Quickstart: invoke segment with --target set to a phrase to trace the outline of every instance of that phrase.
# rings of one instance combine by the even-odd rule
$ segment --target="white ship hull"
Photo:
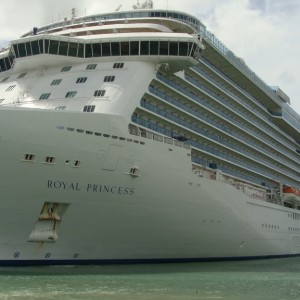
[[[272,90],[257,77],[247,66],[212,35],[198,19],[180,12],[152,10],[138,11],[88,16],[55,23],[37,29],[12,42],[0,55],[0,265],[65,264],[82,264],[122,262],[180,261],[239,259],[300,255],[300,202],[284,193],[283,186],[299,191],[300,163],[299,116],[288,106],[289,98],[281,89]]]
[[[124,131],[119,131],[115,128],[126,128],[126,122],[122,118],[106,115],[99,117],[98,115],[70,114],[65,129],[57,129],[57,125],[65,125],[65,117],[63,113],[41,111],[38,115],[33,111],[21,111],[8,110],[0,116],[2,134],[0,151],[3,174],[1,181],[1,227],[0,260],[2,264],[21,264],[86,263],[122,261],[226,259],[231,258],[245,258],[277,256],[298,254],[300,243],[299,237],[288,232],[287,225],[291,220],[288,216],[292,210],[250,198],[232,186],[213,180],[197,176],[191,171],[190,150],[136,137],[140,141],[144,141],[145,145],[131,142],[68,131],[66,127],[85,128],[96,131],[101,128],[102,132],[108,132],[118,137],[133,138]],[[55,231],[56,240],[47,240],[50,231],[39,227],[37,222],[44,204],[53,202],[65,204],[65,210],[55,228],[50,223],[49,227]],[[21,160],[21,152],[36,152],[35,162],[25,162]],[[58,156],[55,165],[42,164],[42,160],[45,155]],[[128,174],[132,165],[139,165],[140,176],[132,176]],[[45,234],[46,241],[30,240],[30,236],[35,229],[36,236]],[[80,168],[73,167],[65,162],[74,159],[82,161]],[[15,121],[15,125],[12,129],[5,126],[12,117]],[[263,224],[272,225],[265,229]]]

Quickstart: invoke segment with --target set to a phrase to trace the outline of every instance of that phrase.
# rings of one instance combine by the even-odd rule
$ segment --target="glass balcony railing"
[[[238,165],[243,166],[250,171],[252,169],[256,171],[269,177],[274,176],[271,172],[265,171],[265,169],[261,167],[257,166],[253,169],[254,162],[255,163],[259,163],[280,174],[285,175],[281,178],[291,177],[293,180],[296,176],[295,174],[286,170],[280,169],[264,160],[232,143],[228,141],[224,142],[223,146],[224,145],[233,151],[241,153],[247,159],[252,159],[252,163],[247,163],[242,160],[232,156],[225,152],[221,150],[216,149],[210,146],[205,146],[190,139],[190,144],[196,148],[204,150],[217,156],[217,157],[221,157]],[[220,140],[218,135],[211,133],[204,129],[196,126],[165,111],[144,101],[141,101],[141,106],[180,125],[204,136],[218,143],[218,144],[222,144]],[[299,176],[296,180],[300,180]]]
[[[157,74],[157,78],[178,91],[192,99],[210,110],[216,113],[216,114],[225,118],[227,122],[235,124],[238,128],[242,128],[248,133],[252,135],[252,136],[260,141],[265,141],[266,137],[253,131],[248,127],[245,126],[239,122],[231,118],[225,113],[215,107],[208,102],[203,99],[196,96],[181,86],[170,80],[160,74]],[[284,155],[286,155],[286,149],[279,147],[272,143],[271,147],[276,149]],[[289,154],[289,158],[292,158],[297,165],[299,157],[291,151]],[[210,92],[211,96],[221,101],[224,105],[228,106],[228,103],[225,103],[223,99],[214,94]],[[202,89],[202,85],[201,87],[199,82],[195,82],[195,85]],[[240,112],[233,107],[232,107],[239,116]],[[277,136],[273,136],[275,140],[279,140]],[[193,85],[193,78],[191,82]],[[259,126],[258,122],[256,126]]]
[[[242,100],[239,98],[233,93],[229,91],[222,85],[218,82],[213,79],[206,73],[198,67],[195,66],[191,68],[197,73],[208,80],[208,81],[213,82],[213,84],[217,86],[222,90],[226,90],[226,93],[230,95],[234,100],[240,103]],[[268,124],[269,126],[280,133],[280,134],[285,135],[286,133],[282,131],[282,130],[272,123],[272,121],[266,116],[262,115],[259,111],[255,110],[255,114],[259,116],[261,120]],[[265,126],[264,125],[264,129],[268,131],[273,137],[276,136],[276,140],[280,140],[282,144],[291,149],[292,149],[290,145],[287,144],[286,140],[282,139],[279,135],[274,135],[270,130],[270,129]],[[247,95],[251,100],[261,107],[261,109],[265,111],[266,109],[261,104],[257,103],[256,99],[251,96],[252,95]],[[243,106],[247,107],[248,110],[253,111],[253,107],[243,101],[242,104]],[[217,71],[219,76],[224,77],[222,73],[221,73],[216,70]],[[233,82],[232,84],[236,86],[237,89],[241,89]],[[235,106],[231,106],[231,108],[235,108]],[[261,125],[258,127],[260,128],[263,126]],[[282,116],[281,112],[279,115]],[[226,80],[231,80],[226,78]],[[274,113],[273,111],[272,114]]]
[[[211,147],[200,144],[194,141],[190,140],[189,142],[196,150],[198,149],[203,151],[216,158],[216,159],[220,158],[228,163],[232,163],[240,168],[244,169],[248,172],[252,172],[263,177],[270,178],[274,178],[274,175],[264,171],[262,171],[258,168],[252,168],[248,165],[215,149]],[[132,117],[132,121],[139,125],[140,125],[157,132],[167,136],[172,137],[172,132],[169,130],[151,122],[138,117],[134,115]],[[221,166],[217,168],[223,172],[238,177],[247,180],[256,184],[262,184],[262,179],[251,175],[246,175],[241,172],[237,171],[232,171],[231,169]],[[199,163],[207,167],[209,162],[201,161],[195,157],[191,159],[196,163]],[[282,182],[293,184],[295,184],[289,181],[285,178],[281,178],[278,176],[277,180],[285,180]],[[270,183],[273,181],[269,181],[269,188],[274,187],[274,184]],[[264,180],[265,185],[268,181]]]
[[[227,127],[220,124],[216,122],[212,119],[199,112],[194,110],[180,102],[158,90],[152,87],[149,87],[149,91],[155,95],[159,97],[178,108],[194,116],[199,120],[207,122],[209,126],[213,126],[221,130],[227,134],[232,136],[239,140],[244,142],[247,146],[251,147],[255,150],[258,150],[263,153],[266,152],[264,148],[252,142],[245,137],[235,132],[229,131]],[[275,161],[280,162],[285,166],[291,168],[289,169],[294,170],[294,166],[290,164],[286,161],[270,153],[264,155],[266,155],[274,159]],[[235,144],[229,143],[225,141],[217,135],[218,139],[218,142],[224,145],[230,146],[234,149],[240,149],[241,152],[243,150]],[[247,156],[254,156],[248,152],[247,152]],[[246,127],[243,129],[248,130]],[[241,124],[239,127],[243,127]]]

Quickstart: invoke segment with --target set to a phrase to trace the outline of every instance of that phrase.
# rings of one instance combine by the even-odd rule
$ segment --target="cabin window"
[[[51,85],[59,85],[61,83],[62,79],[54,79],[51,83]]]
[[[24,160],[27,161],[34,161],[35,157],[35,155],[31,154],[25,154],[24,156]]]
[[[79,77],[78,79],[77,77],[76,83],[85,83],[87,81],[87,77]]]
[[[106,91],[107,90],[97,90],[94,92],[94,96],[97,97],[103,97],[105,95]]]
[[[80,165],[80,161],[79,160],[75,160],[73,166],[75,167],[79,167]]]
[[[124,67],[124,63],[114,63],[113,68],[123,68]]]
[[[87,105],[86,107],[85,105],[83,111],[86,112],[94,112],[95,108],[95,105]]]
[[[17,85],[11,85],[13,86],[9,86],[6,90],[6,93],[8,91],[12,91],[16,86]]]
[[[4,78],[3,78],[1,82],[4,82],[8,80],[9,78],[10,77],[6,77]]]
[[[89,64],[88,66],[87,64],[86,70],[91,70],[96,69],[97,65],[98,64]]]
[[[39,98],[39,100],[45,100],[49,98],[51,94],[52,93],[46,93],[42,94]]]
[[[63,67],[61,70],[61,72],[66,72],[70,71],[72,67],[70,66],[65,66],[67,67]]]
[[[45,158],[44,163],[53,164],[55,163],[55,158],[53,157],[48,156],[46,157]]]
[[[104,78],[104,82],[113,82],[115,80],[115,76],[105,76]]]
[[[65,96],[65,98],[68,98],[75,97],[75,96],[77,93],[77,91],[71,91],[67,92],[67,94]]]
[[[27,73],[22,73],[16,78],[19,79],[25,77]]]

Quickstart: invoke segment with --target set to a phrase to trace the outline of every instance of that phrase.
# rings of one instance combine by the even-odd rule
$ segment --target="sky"
[[[153,0],[155,9],[166,9],[182,11],[194,15],[220,40],[239,57],[243,58],[246,64],[266,83],[271,86],[278,86],[291,98],[291,105],[300,115],[300,32],[299,28],[300,22],[300,0]],[[1,0],[0,37],[0,49],[8,44],[10,40],[16,39],[33,28],[48,24],[52,22],[71,17],[71,9],[75,8],[78,16],[115,11],[121,5],[120,11],[129,10],[138,0],[14,0]]]

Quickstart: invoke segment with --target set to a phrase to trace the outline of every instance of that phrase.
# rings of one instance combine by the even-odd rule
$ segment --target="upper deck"
[[[300,117],[289,105],[289,98],[279,89],[274,89],[268,85],[248,67],[242,59],[238,57],[221,42],[210,32],[206,29],[205,25],[196,18],[188,14],[175,11],[146,9],[130,11],[98,14],[82,17],[75,17],[41,27],[26,33],[19,40],[11,42],[18,45],[23,40],[29,40],[38,36],[45,35],[54,37],[85,40],[84,43],[90,43],[89,39],[94,38],[109,38],[114,35],[121,39],[122,35],[136,34],[145,35],[165,34],[169,40],[172,34],[200,35],[203,40],[206,49],[203,53],[203,59],[208,61],[257,99],[265,106],[273,117],[275,123],[296,139],[300,143],[299,137],[300,125]],[[9,57],[8,52],[5,58],[1,52],[0,63],[0,71],[7,70],[6,66],[13,59]]]

